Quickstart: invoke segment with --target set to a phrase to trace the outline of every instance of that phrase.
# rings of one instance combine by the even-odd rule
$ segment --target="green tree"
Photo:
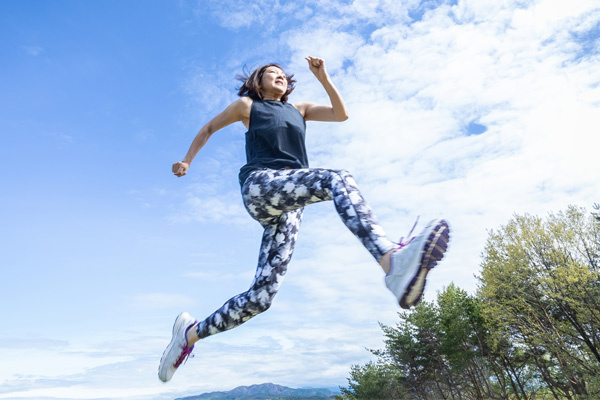
[[[439,316],[439,327],[441,334],[440,353],[446,359],[455,382],[459,383],[464,395],[468,398],[479,399],[491,399],[495,397],[493,386],[490,379],[491,370],[483,357],[485,336],[484,322],[480,314],[478,300],[453,284],[438,295],[437,300]]]
[[[372,351],[379,359],[379,363],[394,371],[404,389],[404,398],[424,400],[429,399],[451,399],[455,400],[508,398],[508,396],[497,395],[498,389],[493,383],[493,372],[483,354],[482,340],[485,340],[485,328],[479,312],[478,300],[452,284],[437,296],[437,302],[423,302],[412,311],[399,313],[400,321],[396,326],[381,325],[385,336],[385,349]],[[374,393],[372,386],[384,386],[368,374],[374,372],[373,366],[368,365],[362,368],[355,366],[351,373],[350,389],[343,392],[349,398],[360,399],[360,393]],[[385,397],[380,393],[378,399],[396,399],[401,397]],[[352,392],[355,397],[348,396]]]
[[[482,302],[482,314],[488,323],[496,328],[492,335],[493,350],[500,351],[507,340],[512,341],[513,350],[522,353],[536,373],[539,380],[544,382],[554,398],[587,399],[598,395],[598,376],[600,371],[600,289],[598,261],[600,253],[599,232],[600,221],[578,207],[569,207],[567,211],[551,215],[545,220],[530,215],[516,216],[505,226],[490,233],[483,256],[481,282],[478,294]]]
[[[482,257],[482,269],[479,288],[474,297],[452,284],[439,293],[436,302],[423,302],[413,310],[400,313],[397,326],[383,326],[385,349],[372,351],[378,358],[378,362],[352,368],[349,388],[342,388],[340,399],[395,399],[410,400],[447,399],[457,400],[486,399],[519,400],[574,399],[600,399],[600,205],[595,205],[596,212],[588,214],[584,209],[573,207],[544,219],[527,215],[514,217],[508,224],[490,232]]]
[[[405,385],[405,379],[396,369],[387,364],[369,362],[363,366],[355,365],[351,366],[350,378],[348,378],[349,388],[340,388],[342,395],[335,398],[338,400],[346,399],[357,400],[381,400],[386,399],[409,400],[413,398]]]

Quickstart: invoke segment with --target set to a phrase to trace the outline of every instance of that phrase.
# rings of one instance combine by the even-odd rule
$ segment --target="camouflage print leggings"
[[[373,256],[377,261],[395,245],[386,238],[382,229],[377,223],[370,208],[361,195],[352,176],[344,170],[312,169],[286,169],[276,170],[266,169],[254,171],[242,186],[243,200],[248,213],[263,226],[264,230],[255,278],[249,290],[230,299],[218,310],[197,325],[197,335],[201,338],[236,327],[256,315],[268,309],[281,284],[291,258],[298,233],[304,206],[321,201],[333,200],[337,211],[344,223]]]

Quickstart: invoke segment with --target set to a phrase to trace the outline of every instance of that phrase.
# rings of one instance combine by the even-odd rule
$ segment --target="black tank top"
[[[308,162],[305,143],[305,132],[306,124],[304,118],[293,105],[276,100],[254,100],[251,107],[249,126],[246,136],[246,152],[247,164],[240,169],[239,178],[241,186],[252,171],[265,168],[273,169],[292,168],[308,168]]]

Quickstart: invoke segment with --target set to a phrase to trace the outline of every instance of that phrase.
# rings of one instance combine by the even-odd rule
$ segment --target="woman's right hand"
[[[174,174],[178,177],[185,176],[190,166],[189,163],[182,161],[173,164],[172,170]]]

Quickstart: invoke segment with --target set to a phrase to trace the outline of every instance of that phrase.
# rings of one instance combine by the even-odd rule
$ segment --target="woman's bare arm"
[[[183,160],[173,164],[172,170],[175,175],[179,177],[184,176],[187,172],[193,160],[201,149],[202,149],[212,135],[219,130],[237,121],[241,121],[247,124],[249,117],[252,100],[247,97],[242,97],[232,103],[223,111],[210,120],[207,124],[202,127],[194,139],[186,155]]]
[[[300,112],[304,116],[305,120],[324,121],[344,121],[348,119],[348,112],[344,101],[341,95],[333,83],[325,67],[325,62],[322,58],[306,57],[311,71],[323,86],[329,97],[331,105],[320,105],[309,102],[298,103],[294,105]]]

